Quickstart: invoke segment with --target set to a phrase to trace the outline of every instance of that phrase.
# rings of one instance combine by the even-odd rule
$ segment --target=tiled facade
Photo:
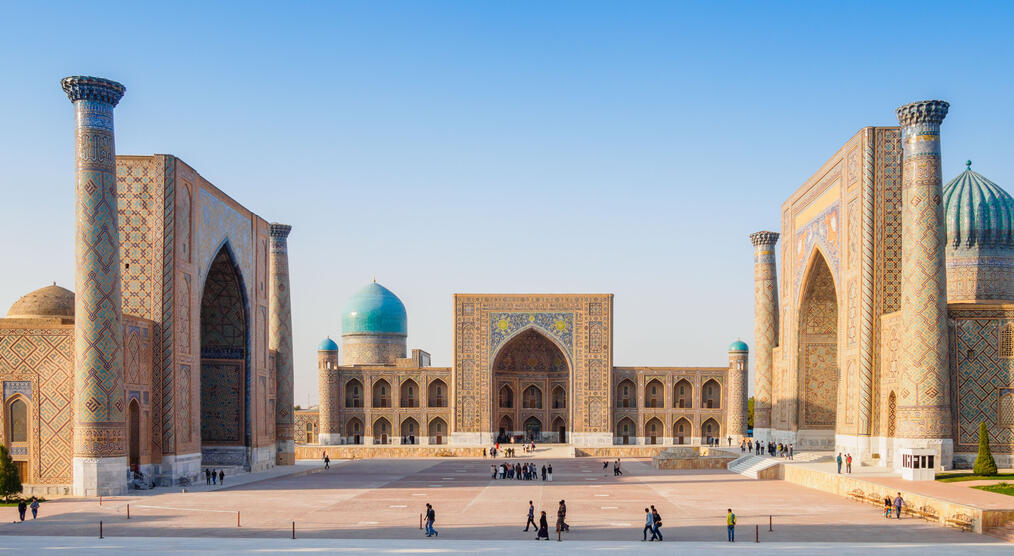
[[[311,441],[304,428],[316,418],[319,445],[450,444],[461,446],[484,446],[513,437],[586,446],[695,444],[709,437],[739,440],[746,432],[746,383],[748,359],[745,343],[729,354],[729,367],[704,368],[656,367],[612,367],[612,295],[455,295],[455,365],[451,368],[429,367],[429,355],[418,350],[387,365],[342,365],[337,346],[327,339],[318,353],[320,404],[316,411],[301,411],[296,416],[303,424],[297,442]]]
[[[754,350],[771,350],[771,429],[756,431],[765,438],[794,443],[797,447],[847,450],[867,464],[894,466],[898,448],[923,446],[937,448],[942,465],[970,465],[976,454],[978,423],[987,422],[993,453],[1001,465],[1014,463],[1014,427],[1002,424],[1004,395],[1014,384],[1008,362],[1014,361],[1014,349],[1005,357],[1005,330],[1014,334],[1014,316],[1003,293],[1011,290],[1011,276],[989,271],[996,261],[1014,254],[1014,242],[973,223],[979,244],[956,232],[972,218],[948,213],[941,187],[938,137],[946,103],[913,104],[898,110],[903,127],[868,127],[859,131],[782,205],[781,264],[777,303],[757,296],[757,334],[769,330],[771,319],[761,308],[778,308],[775,346],[757,345]],[[756,272],[755,291],[763,293],[768,274]],[[976,259],[980,247],[988,246],[989,257]],[[958,269],[963,282],[948,282]],[[762,394],[768,385],[755,383],[755,391]],[[1011,199],[1005,192],[990,199]],[[756,353],[758,363],[769,354]],[[767,379],[760,371],[754,381]]]
[[[212,185],[181,160],[170,155],[115,156],[111,110],[124,91],[121,85],[95,78],[77,77],[64,80],[64,89],[75,104],[77,120],[78,213],[76,294],[62,290],[75,310],[66,314],[20,314],[21,300],[0,323],[0,377],[7,406],[18,400],[28,403],[28,440],[16,446],[20,459],[27,462],[24,481],[28,492],[70,491],[78,495],[115,494],[126,491],[128,466],[163,484],[197,476],[202,464],[260,469],[291,461],[291,399],[284,400],[285,411],[277,411],[277,395],[291,396],[291,364],[276,372],[276,354],[291,353],[291,327],[287,321],[287,297],[272,305],[269,285],[288,284],[284,249],[269,249],[269,224]],[[11,435],[13,419],[8,411],[0,419],[5,438]],[[23,299],[38,298],[40,290]]]

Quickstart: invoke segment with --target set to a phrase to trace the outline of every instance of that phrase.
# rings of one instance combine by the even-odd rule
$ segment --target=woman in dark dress
[[[542,510],[539,522],[539,527],[537,533],[536,540],[539,540],[543,538],[548,541],[549,540],[548,529],[548,524],[546,512]]]

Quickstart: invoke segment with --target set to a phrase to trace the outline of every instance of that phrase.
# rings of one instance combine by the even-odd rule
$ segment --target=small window
[[[1006,358],[1014,358],[1014,323],[1008,323],[1001,326],[999,332],[998,346],[999,356]]]

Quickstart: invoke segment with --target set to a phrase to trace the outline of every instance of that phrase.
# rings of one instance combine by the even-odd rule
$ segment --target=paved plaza
[[[555,481],[490,480],[490,460],[431,458],[426,459],[376,459],[336,462],[328,472],[304,463],[291,474],[204,492],[203,484],[186,494],[176,491],[102,499],[62,499],[44,503],[38,520],[15,524],[16,508],[0,508],[0,535],[89,537],[88,546],[96,546],[100,520],[106,543],[130,542],[125,537],[174,537],[168,547],[191,543],[212,549],[206,538],[291,539],[293,522],[298,543],[329,539],[406,540],[412,548],[430,543],[448,552],[474,551],[445,544],[449,541],[515,541],[530,544],[535,534],[522,532],[529,500],[550,516],[551,529],[559,499],[566,499],[571,532],[563,534],[564,543],[594,541],[593,546],[652,546],[640,543],[645,506],[654,503],[663,516],[665,542],[715,543],[710,550],[725,548],[725,508],[732,507],[738,515],[737,540],[753,545],[756,525],[760,528],[760,542],[815,551],[808,543],[874,543],[884,547],[928,543],[989,544],[1010,550],[992,537],[966,533],[916,519],[886,520],[876,508],[781,481],[756,481],[725,471],[656,472],[647,459],[623,459],[624,476],[603,475],[600,458],[534,459],[538,464],[552,463]],[[425,502],[435,505],[439,539],[426,539],[418,526]],[[4,541],[5,546],[23,546],[27,539]],[[221,545],[228,550],[244,550],[241,545]],[[556,551],[555,541],[542,544]],[[770,515],[774,531],[767,531]],[[402,541],[389,546],[407,546]]]

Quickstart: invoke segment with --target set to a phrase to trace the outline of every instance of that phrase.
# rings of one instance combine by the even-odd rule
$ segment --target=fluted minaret
[[[908,104],[896,110],[903,134],[902,203],[902,259],[901,306],[903,331],[901,373],[897,407],[898,437],[903,438],[902,447],[941,447],[940,465],[950,466],[952,454],[948,359],[945,257],[945,229],[943,220],[940,145],[940,125],[948,111],[949,103],[932,99]]]
[[[772,420],[773,388],[772,384],[773,368],[772,350],[776,346],[778,335],[778,295],[775,246],[779,237],[779,233],[768,231],[759,231],[749,236],[754,248],[754,291],[755,295],[754,348],[755,366],[754,389],[754,437],[764,440],[770,439]]]
[[[126,493],[126,437],[122,336],[122,326],[116,170],[113,112],[125,91],[124,85],[106,79],[83,76],[63,78],[61,85],[76,110],[76,189],[75,348],[73,493],[80,496],[114,495]]]
[[[338,365],[338,346],[329,336],[318,345],[318,384],[319,388],[318,425],[319,430],[317,442],[321,445],[335,445],[341,442],[341,424],[339,412],[343,401],[339,398],[340,392]]]
[[[748,347],[743,341],[737,341],[729,346],[729,368],[727,382],[728,411],[727,416],[727,436],[731,436],[735,442],[747,436],[748,424]],[[756,411],[756,398],[755,400],[755,413]]]
[[[269,229],[271,244],[269,258],[270,297],[269,302],[269,349],[276,351],[276,440],[277,444],[276,465],[291,465],[295,463],[293,428],[294,410],[293,388],[292,335],[291,321],[289,269],[287,253],[287,239],[292,226],[271,222]]]

